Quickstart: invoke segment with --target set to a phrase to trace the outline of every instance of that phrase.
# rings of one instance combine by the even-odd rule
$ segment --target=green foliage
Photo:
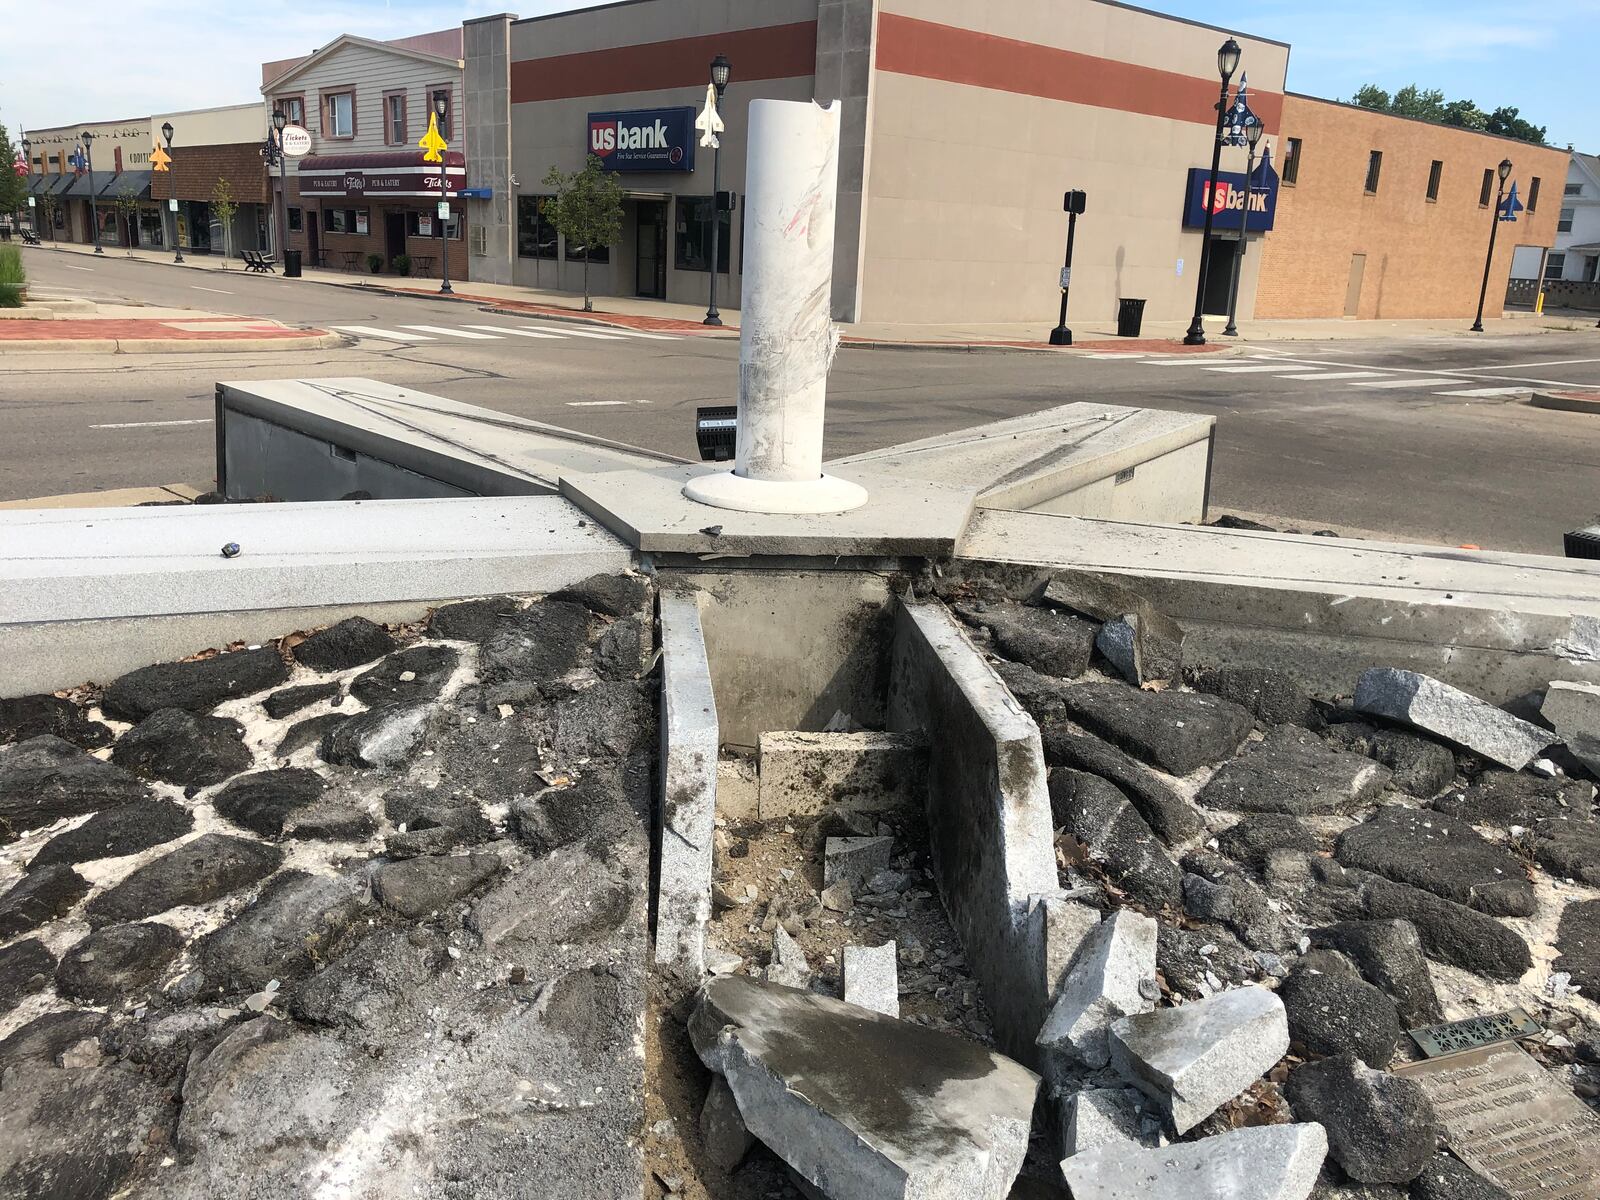
[[[116,209],[124,223],[127,239],[128,252],[131,256],[131,250],[135,237],[139,216],[140,204],[137,188],[130,184],[124,184],[119,189],[114,199]]]
[[[20,248],[14,245],[0,244],[0,308],[20,308],[26,283],[26,274]]]
[[[1488,116],[1470,100],[1457,100],[1446,103],[1444,115],[1442,119],[1444,124],[1471,130],[1482,131],[1487,127]]]
[[[366,262],[370,272],[375,275],[380,274],[383,268],[384,260],[380,254],[374,253],[369,253],[366,257]]]
[[[403,277],[409,275],[412,263],[409,255],[405,254],[401,254],[394,257],[391,263],[391,266],[395,273]]]
[[[623,187],[614,174],[605,171],[599,158],[589,154],[581,171],[566,173],[552,166],[542,183],[554,193],[546,209],[549,220],[566,241],[569,256],[573,247],[609,246],[621,238]],[[584,309],[592,310],[588,278],[588,256],[584,254]]]
[[[1391,94],[1371,83],[1362,87],[1354,95],[1351,102],[1359,106],[1400,116],[1489,133],[1541,145],[1546,144],[1547,128],[1522,119],[1516,107],[1503,106],[1487,114],[1472,101],[1465,99],[1446,101],[1440,89],[1422,89],[1413,83]]]
[[[214,187],[210,203],[212,215],[221,225],[224,243],[224,257],[229,260],[232,256],[232,245],[233,223],[239,207],[232,194],[231,185],[226,178],[218,178]]]
[[[1501,106],[1488,115],[1485,128],[1487,132],[1540,145],[1546,144],[1547,127],[1534,125],[1530,122],[1520,117],[1518,108],[1511,106]]]
[[[13,142],[5,125],[0,122],[0,213],[17,213],[26,207],[27,179],[16,175],[12,165],[18,157],[18,147]]]

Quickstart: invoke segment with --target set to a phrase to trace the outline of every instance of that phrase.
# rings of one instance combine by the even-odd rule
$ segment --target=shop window
[[[1530,214],[1536,212],[1540,193],[1541,177],[1533,176],[1531,180],[1526,203],[1526,211]]]
[[[385,135],[386,145],[404,145],[408,142],[407,121],[407,98],[404,90],[384,94]]]
[[[1569,207],[1563,207],[1559,213],[1557,228],[1557,233],[1567,233],[1572,231],[1576,209]]]
[[[713,203],[711,196],[677,196],[676,201],[675,234],[675,265],[678,270],[693,271],[707,271],[710,257],[710,219]],[[731,236],[731,214],[724,210],[719,216],[718,250],[717,255],[718,273],[727,273],[729,269]]]
[[[1382,151],[1372,150],[1369,154],[1369,159],[1365,183],[1365,193],[1370,194],[1377,194],[1380,179],[1382,160]]]
[[[1437,202],[1439,194],[1443,164],[1441,160],[1432,160],[1427,187],[1426,197],[1429,202]]]
[[[549,259],[553,260],[557,257],[558,241],[557,233],[549,218],[549,205],[553,197],[546,195],[523,195],[518,197],[517,253],[519,257]]]
[[[414,237],[427,237],[437,239],[440,235],[440,221],[433,210],[427,211],[411,211],[407,213],[407,235]],[[463,234],[458,214],[453,214],[449,221],[449,231],[448,235],[451,240],[460,240]]]
[[[1597,276],[1600,276],[1600,256],[1586,256],[1582,277],[1582,281],[1592,283],[1597,282]]]
[[[304,127],[305,121],[304,98],[300,96],[281,98],[275,107],[284,113],[289,124]]]
[[[1561,279],[1563,275],[1565,254],[1561,252],[1553,252],[1547,255],[1544,278],[1548,280]]]
[[[1564,196],[1573,197],[1582,195],[1582,183],[1570,183],[1565,185],[1564,190]]]
[[[1302,141],[1298,138],[1287,138],[1287,150],[1284,157],[1280,173],[1280,180],[1282,184],[1293,186],[1297,181],[1301,157]]]
[[[428,95],[429,111],[437,112],[436,102],[441,96],[445,103],[445,111],[438,121],[440,135],[448,142],[453,139],[453,92],[449,85],[440,85],[429,89]]]
[[[355,137],[354,97],[353,92],[344,92],[324,96],[325,111],[324,132],[330,138],[345,139]]]
[[[323,210],[323,229],[328,233],[366,235],[369,231],[369,209],[355,209],[331,208]]]
[[[582,262],[586,260],[590,263],[603,264],[609,263],[610,259],[609,246],[597,246],[589,247],[581,245],[566,244],[564,259],[569,262]]]
[[[299,207],[289,207],[287,211],[288,217],[288,229],[292,232],[303,232],[304,228],[303,209]]]
[[[1495,172],[1493,168],[1486,168],[1483,173],[1480,191],[1479,206],[1485,208],[1489,206],[1494,193]]]

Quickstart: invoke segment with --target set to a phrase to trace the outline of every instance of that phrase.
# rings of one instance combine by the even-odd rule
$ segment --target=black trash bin
[[[283,270],[283,276],[287,278],[299,278],[302,274],[302,251],[297,249],[286,249],[284,253]]]
[[[1117,336],[1135,338],[1139,336],[1142,328],[1142,317],[1146,301],[1145,299],[1123,298],[1119,303],[1117,322]]]

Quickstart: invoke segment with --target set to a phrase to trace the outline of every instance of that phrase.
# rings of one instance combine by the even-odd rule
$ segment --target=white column
[[[850,510],[866,503],[867,493],[859,485],[821,473],[827,374],[839,339],[831,319],[831,294],[841,106],[822,107],[810,102],[757,100],[750,103],[746,178],[744,267],[740,313],[740,376],[735,470],[696,477],[684,488],[688,498],[721,508],[774,513],[830,513]]]

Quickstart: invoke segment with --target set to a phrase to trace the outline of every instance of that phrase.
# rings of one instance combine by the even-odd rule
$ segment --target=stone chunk
[[[114,737],[110,728],[99,722],[89,720],[83,711],[70,701],[52,695],[44,694],[0,700],[0,745],[28,740],[38,736],[51,735],[85,749],[96,749],[110,744]]]
[[[1049,790],[1054,823],[1084,846],[1090,860],[1106,873],[1108,878],[1137,901],[1155,910],[1177,901],[1181,893],[1181,873],[1138,812],[1114,785],[1094,775],[1058,768],[1050,773]]]
[[[238,825],[265,837],[275,837],[282,834],[285,820],[291,812],[310,804],[322,794],[326,783],[315,771],[299,768],[286,768],[244,775],[230,782],[212,799],[213,806],[219,814]]]
[[[24,997],[49,986],[56,964],[56,958],[38,938],[26,938],[0,950],[0,1016],[6,1014]]]
[[[349,685],[349,694],[374,708],[416,704],[436,698],[448,682],[459,661],[458,652],[447,646],[421,645],[391,654],[377,665],[357,676]]]
[[[1307,1200],[1316,1184],[1329,1142],[1321,1125],[1306,1123],[1245,1128],[1159,1149],[1107,1146],[1065,1160],[1061,1166],[1075,1200],[1198,1200],[1215,1197],[1230,1200]]]
[[[1156,985],[1157,922],[1129,910],[1119,910],[1096,926],[1085,939],[1067,973],[1058,996],[1036,1039],[1045,1077],[1056,1084],[1064,1081],[1070,1068],[1080,1064],[1098,1070],[1110,1061],[1107,1032],[1114,1019],[1151,1011],[1159,991]]]
[[[336,671],[352,668],[382,657],[395,649],[395,640],[384,627],[360,616],[353,616],[314,633],[293,648],[292,653],[298,662],[315,670]]]
[[[354,801],[324,798],[302,808],[293,810],[285,819],[282,832],[284,837],[332,841],[359,841],[370,837],[376,830],[376,823],[371,813],[359,803]]]
[[[1353,1180],[1366,1183],[1407,1183],[1418,1176],[1434,1155],[1440,1130],[1433,1106],[1421,1084],[1362,1066],[1354,1055],[1347,1053],[1297,1067],[1289,1077],[1285,1091],[1298,1119],[1319,1122],[1327,1131],[1330,1155]]]
[[[604,678],[621,681],[637,679],[647,668],[651,648],[648,629],[643,619],[636,615],[614,621],[600,636],[595,646],[595,669]]]
[[[804,951],[780,923],[775,927],[771,955],[764,977],[767,982],[797,989],[805,989],[810,982],[811,971]]]
[[[778,731],[760,733],[759,814],[764,820],[791,815],[818,815],[835,804],[866,812],[921,806],[926,778],[927,748],[912,735],[880,732],[824,733]]]
[[[893,836],[872,836],[868,837],[830,837],[826,839],[824,862],[824,884],[828,886],[841,882],[849,884],[853,891],[865,891],[863,886],[874,874],[890,865],[894,844]]]
[[[702,1144],[709,1160],[723,1172],[731,1174],[755,1142],[738,1111],[737,1103],[726,1081],[720,1076],[713,1076],[707,1096],[700,1113],[699,1122]]]
[[[445,640],[485,642],[521,612],[521,606],[515,597],[499,596],[444,605],[431,614],[427,628],[429,637]]]
[[[1316,852],[1321,846],[1316,834],[1298,818],[1290,814],[1261,813],[1246,818],[1218,835],[1218,848],[1222,853],[1239,862],[1260,870],[1265,868],[1270,853],[1281,850]]]
[[[899,1013],[896,942],[892,940],[878,946],[851,945],[844,947],[842,957],[843,997],[845,1002],[898,1018]]]
[[[546,602],[574,602],[601,616],[620,618],[643,613],[650,602],[650,584],[644,577],[628,574],[600,574],[591,576],[577,583],[549,594]]]
[[[321,744],[328,734],[348,720],[353,714],[341,712],[332,712],[301,721],[293,725],[286,731],[277,748],[277,755],[281,758],[287,757],[307,746],[317,745],[319,749],[317,757],[321,757]]]
[[[639,883],[614,856],[601,860],[586,845],[575,845],[558,849],[505,878],[475,902],[466,922],[492,952],[514,961],[517,955],[537,952],[538,948],[565,944],[615,944],[616,931],[637,920]]]
[[[1046,675],[1062,678],[1074,678],[1087,672],[1096,636],[1096,625],[1066,613],[1010,603],[984,605],[983,609],[963,608],[959,613],[968,623],[987,630],[998,653]]]
[[[1245,709],[1217,697],[1191,692],[1149,692],[1117,683],[1084,683],[1063,691],[1063,703],[1068,713],[1085,728],[1151,764],[1176,775],[1184,775],[1234,754],[1254,726],[1254,718]]]
[[[1254,951],[1286,952],[1295,940],[1264,889],[1248,878],[1230,860],[1209,851],[1195,851],[1184,857],[1182,865],[1187,872],[1183,881],[1185,911],[1196,919],[1224,924]]]
[[[1370,819],[1345,831],[1336,842],[1336,857],[1344,866],[1364,869],[1427,891],[1494,916],[1530,916],[1535,908],[1533,889],[1523,868],[1511,854],[1480,837],[1469,825],[1428,811],[1394,806],[1382,808]]]
[[[1378,728],[1357,720],[1329,726],[1325,736],[1331,741],[1374,759],[1392,771],[1391,786],[1422,799],[1429,799],[1451,784],[1457,772],[1455,756],[1448,747],[1430,739],[1396,729]]]
[[[85,909],[92,927],[142,919],[181,905],[201,905],[255,883],[276,870],[283,858],[281,850],[252,840],[218,833],[207,833],[138,868],[117,885],[93,898]]]
[[[1264,988],[1251,986],[1234,989],[1203,1000],[1120,1019],[1111,1025],[1109,1036],[1112,1065],[1125,1079],[1165,1105],[1178,1134],[1185,1133],[1272,1068],[1290,1048],[1286,1009],[1277,995]]]
[[[258,649],[217,654],[207,658],[183,662],[159,664],[126,673],[105,690],[102,706],[107,715],[136,723],[164,708],[177,708],[193,713],[206,713],[225,700],[236,698],[282,684],[288,677],[288,669],[274,646],[268,645]]]
[[[266,715],[274,719],[281,719],[323,700],[330,699],[340,694],[340,685],[336,681],[285,688],[271,693],[262,700],[262,707]]]
[[[1339,950],[1353,961],[1366,979],[1386,992],[1395,1003],[1403,1027],[1414,1028],[1443,1022],[1443,1012],[1424,958],[1421,941],[1415,926],[1406,920],[1343,921],[1310,934],[1314,945]]]
[[[66,914],[90,889],[90,883],[65,865],[53,865],[28,873],[0,897],[0,939],[8,939]]]
[[[288,988],[288,1011],[301,1020],[330,1027],[370,1031],[386,1038],[410,1038],[418,1027],[432,1024],[425,1010],[419,1010],[412,998],[427,994],[431,984],[453,965],[444,935],[430,926],[381,928],[339,952],[332,962]]]
[[[1600,995],[1600,899],[1569,903],[1560,918],[1555,945],[1560,955],[1553,964],[1553,970],[1570,972],[1572,984],[1582,988],[1586,996]]]
[[[86,1039],[94,1037],[103,1030],[107,1022],[106,1014],[82,1010],[51,1012],[25,1024],[0,1042],[0,1075],[28,1063],[57,1067],[63,1053]]]
[[[690,1036],[703,1062],[727,1081],[747,1129],[824,1195],[909,1199],[946,1196],[974,1200],[1005,1200],[1025,1158],[1038,1081],[1033,1073],[969,1039],[880,1015],[827,997],[729,976],[706,983],[690,1023]]]
[[[1290,1039],[1319,1057],[1351,1052],[1372,1068],[1387,1069],[1403,1034],[1394,1005],[1382,991],[1365,982],[1342,958],[1324,951],[1303,958],[1279,991],[1287,1013]]]
[[[1060,573],[1050,580],[1037,598],[1043,604],[1065,609],[1097,621],[1108,621],[1122,614],[1138,611],[1148,603],[1137,591],[1111,579],[1082,572]]]
[[[410,707],[389,707],[377,708],[340,720],[321,737],[319,756],[330,764],[372,768],[398,767],[405,764],[422,739],[432,710],[432,705],[423,704]]]
[[[1511,769],[1521,770],[1556,740],[1550,732],[1515,717],[1481,699],[1422,674],[1393,668],[1373,668],[1363,673],[1356,687],[1353,706],[1360,711],[1393,720],[1442,738]]]
[[[200,787],[215,784],[251,766],[252,754],[243,741],[243,727],[231,719],[194,715],[181,709],[169,708],[156,712],[125,733],[113,748],[112,761],[136,775],[188,787]]]
[[[45,844],[29,862],[27,869],[31,871],[54,864],[68,864],[129,855],[180,837],[193,827],[193,814],[186,807],[164,799],[153,799],[97,813],[77,828],[58,834]]]
[[[1136,1090],[1129,1088],[1087,1088],[1073,1094],[1063,1106],[1062,1135],[1063,1156],[1067,1158],[1103,1147],[1155,1147],[1161,1144],[1161,1116],[1144,1111],[1149,1100]]]
[[[1547,870],[1564,879],[1572,879],[1591,886],[1600,886],[1600,820],[1573,817],[1542,820],[1534,827],[1534,854],[1537,861]]]
[[[1499,980],[1518,980],[1533,965],[1528,945],[1514,932],[1494,919],[1470,908],[1405,885],[1370,878],[1362,883],[1361,898],[1368,916],[1375,919],[1407,919],[1415,926],[1428,957]]]
[[[558,679],[578,666],[587,654],[592,616],[582,605],[564,601],[547,600],[533,606],[508,622],[484,644],[481,661],[481,674],[486,683]]]
[[[1433,1155],[1412,1184],[1410,1192],[1411,1200],[1513,1200],[1510,1193],[1479,1175],[1449,1153],[1442,1151]]]
[[[1581,780],[1545,778],[1526,773],[1490,769],[1464,790],[1452,789],[1433,801],[1433,808],[1446,815],[1478,825],[1506,829],[1513,825],[1531,826],[1541,819],[1588,813],[1595,796],[1594,785]]]
[[[183,937],[172,927],[156,923],[133,923],[107,926],[95,931],[64,953],[54,977],[61,995],[84,1003],[119,1008],[126,1001],[138,1001],[144,991],[159,981],[168,964],[183,948]]]
[[[1539,712],[1561,738],[1570,742],[1575,737],[1600,738],[1600,684],[1559,681],[1550,684]]]
[[[1244,666],[1220,666],[1195,671],[1189,679],[1196,690],[1221,697],[1247,709],[1264,725],[1292,724],[1314,729],[1321,724],[1310,696],[1286,674],[1275,669]]]
[[[417,919],[438,911],[475,890],[499,872],[501,865],[499,858],[491,854],[469,854],[462,856],[425,856],[387,864],[376,871],[373,878],[375,892],[384,905],[406,917]]]
[[[1287,724],[1271,730],[1262,741],[1219,770],[1196,797],[1200,805],[1225,811],[1299,814],[1349,814],[1373,802],[1390,778],[1389,770],[1366,757],[1334,749],[1315,735]]]
[[[1126,681],[1136,686],[1180,679],[1182,669],[1183,631],[1177,624],[1148,606],[1142,611],[1130,611],[1104,623],[1097,632],[1096,647]]]
[[[18,834],[68,818],[148,798],[152,794],[144,783],[119,767],[103,762],[77,747],[52,735],[41,735],[7,748],[0,748],[0,843],[12,840]]]
[[[1178,846],[1198,838],[1207,829],[1201,815],[1171,787],[1153,772],[1122,751],[1093,735],[1078,733],[1064,726],[1056,726],[1044,731],[1043,744],[1046,762],[1051,767],[1066,766],[1095,775],[1115,785],[1133,805],[1153,831],[1171,846]]]
[[[362,915],[368,904],[365,884],[360,878],[345,876],[325,877],[287,871],[272,882],[257,902],[201,941],[194,952],[210,990],[230,993],[259,991],[274,978],[286,982],[308,975],[315,966],[331,957],[330,945]]]

